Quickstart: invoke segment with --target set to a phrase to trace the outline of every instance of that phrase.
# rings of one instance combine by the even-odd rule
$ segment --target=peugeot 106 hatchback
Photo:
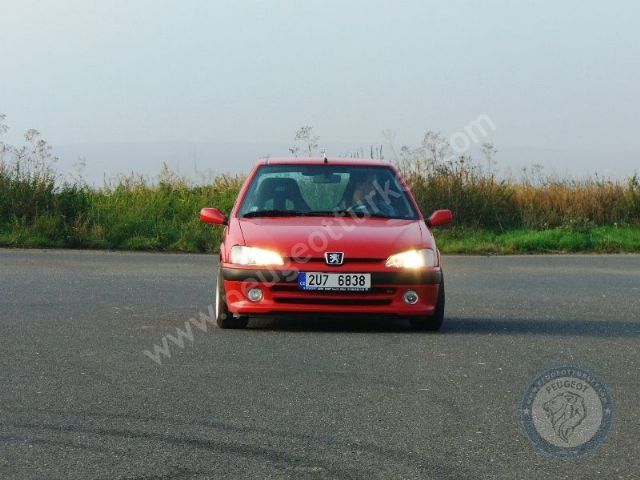
[[[241,328],[247,325],[249,316],[294,314],[381,315],[390,318],[408,318],[413,328],[437,330],[443,322],[445,302],[444,282],[440,255],[430,228],[450,223],[453,218],[449,210],[437,210],[425,221],[409,189],[394,166],[374,160],[318,158],[261,159],[249,174],[228,217],[215,208],[203,208],[199,216],[203,222],[224,225],[217,278],[215,310],[217,324],[223,328]]]

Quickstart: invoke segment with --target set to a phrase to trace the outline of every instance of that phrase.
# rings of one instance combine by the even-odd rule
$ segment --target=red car
[[[252,169],[228,218],[216,208],[203,208],[200,214],[201,221],[225,226],[222,238],[216,293],[216,321],[221,328],[244,328],[250,316],[293,314],[377,315],[408,318],[415,329],[437,330],[443,322],[445,301],[444,284],[440,255],[429,228],[450,223],[453,218],[449,210],[437,210],[425,221],[411,193],[395,167],[380,161],[322,158],[263,159]]]

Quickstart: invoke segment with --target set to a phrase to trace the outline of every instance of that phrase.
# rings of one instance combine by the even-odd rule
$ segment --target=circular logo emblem
[[[535,446],[544,453],[557,458],[566,459],[578,458],[588,453],[604,442],[613,420],[613,400],[605,383],[594,373],[581,367],[569,366],[563,366],[550,369],[538,375],[531,383],[526,391],[519,410],[520,420],[525,433]]]

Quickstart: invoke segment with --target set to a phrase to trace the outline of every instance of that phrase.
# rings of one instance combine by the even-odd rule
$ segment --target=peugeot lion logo
[[[343,264],[344,254],[343,252],[325,252],[325,259],[327,264],[330,265],[341,265]]]
[[[575,459],[587,454],[603,443],[613,422],[613,399],[604,382],[594,373],[582,367],[568,365],[555,367],[539,374],[527,388],[519,410],[521,423],[525,434],[540,451],[555,458],[566,459]]]

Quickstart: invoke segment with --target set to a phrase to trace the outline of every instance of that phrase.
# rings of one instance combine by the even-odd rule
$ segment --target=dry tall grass
[[[463,157],[454,161],[428,165],[419,169],[403,167],[404,173],[412,190],[425,214],[437,208],[448,208],[452,210],[457,224],[465,227],[501,230],[516,228],[542,229],[558,227],[584,228],[617,224],[640,224],[640,182],[636,175],[624,181],[593,178],[579,180],[559,178],[551,175],[546,177],[500,178],[495,175],[486,173],[468,158]]]

